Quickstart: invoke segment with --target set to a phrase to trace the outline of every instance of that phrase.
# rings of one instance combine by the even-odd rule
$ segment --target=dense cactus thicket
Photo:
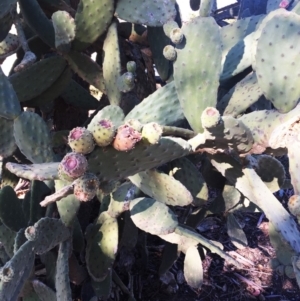
[[[8,77],[0,70],[0,155],[3,159],[0,196],[0,300],[72,301],[74,297],[73,283],[84,292],[86,284],[93,288],[88,300],[107,300],[118,286],[124,299],[137,300],[130,278],[132,264],[120,259],[125,254],[139,252],[146,263],[146,233],[158,236],[166,242],[159,273],[166,273],[182,252],[184,256],[184,278],[193,289],[200,289],[203,282],[202,256],[207,250],[220,256],[235,269],[242,269],[244,262],[230,256],[219,242],[210,240],[198,233],[197,226],[210,213],[222,213],[226,219],[229,238],[237,248],[247,245],[247,239],[235,215],[241,211],[263,211],[270,223],[270,238],[278,257],[271,263],[277,271],[300,282],[300,232],[297,224],[300,218],[300,104],[300,75],[298,66],[300,61],[300,1],[243,1],[224,9],[216,10],[214,0],[189,1],[196,15],[188,22],[182,22],[179,8],[175,0],[80,0],[5,0],[0,3],[0,62],[15,52],[18,57]],[[277,191],[293,188],[294,195],[289,200],[288,212],[273,194]],[[21,198],[14,189],[20,180],[30,182],[29,191]],[[289,170],[285,169],[277,156],[288,156]],[[217,187],[223,193],[209,199],[209,190]],[[123,268],[127,274],[128,283],[117,274]],[[18,34],[9,33],[13,23]],[[36,271],[45,267],[43,275]]]

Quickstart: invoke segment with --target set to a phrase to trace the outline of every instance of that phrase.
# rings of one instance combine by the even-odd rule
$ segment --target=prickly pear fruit
[[[135,144],[141,140],[142,139],[142,135],[132,127],[127,124],[126,124],[119,126],[115,139],[112,144],[115,149],[119,151],[128,151],[134,148]]]
[[[81,176],[84,174],[88,166],[88,163],[86,158],[81,154],[75,153],[76,152],[67,153],[60,163],[58,167],[58,174],[60,179],[68,181],[72,181]]]
[[[157,144],[159,141],[162,135],[162,127],[158,124],[154,122],[152,122],[144,125],[142,131],[142,138],[143,138],[149,142],[151,144]]]
[[[143,127],[142,123],[139,121],[135,119],[128,119],[130,120],[126,121],[126,124],[130,126],[135,130],[139,132],[141,132]]]
[[[128,61],[126,67],[127,71],[132,73],[135,74],[136,70],[136,63],[133,61]]]
[[[177,54],[176,50],[172,45],[168,45],[164,47],[163,52],[164,57],[168,60],[172,61],[176,60]]]
[[[202,126],[205,128],[209,128],[207,129],[214,127],[220,122],[221,118],[220,114],[218,110],[212,107],[207,107],[203,112],[201,116],[201,118]]]
[[[170,34],[170,38],[172,42],[176,45],[180,44],[182,41],[184,36],[180,28],[175,28],[171,30]]]
[[[91,129],[92,133],[93,136],[95,141],[98,146],[103,147],[108,146],[113,141],[115,134],[115,128],[113,124],[110,120],[106,119],[103,119],[93,125]]]
[[[299,221],[300,217],[300,196],[298,195],[294,195],[289,198],[288,205],[289,210],[292,214],[298,218]]]
[[[69,133],[68,140],[69,145],[71,148],[73,152],[84,154],[87,154],[92,152],[95,146],[92,133],[85,128],[83,127],[76,127]]]
[[[163,25],[163,29],[165,34],[166,34],[166,36],[170,37],[170,34],[173,29],[179,28],[179,27],[176,21],[171,20],[169,21]]]
[[[96,194],[99,187],[99,181],[97,177],[97,176],[92,173],[85,173],[84,175],[77,179],[74,183],[74,194],[77,199],[84,202],[89,201],[94,198]]]

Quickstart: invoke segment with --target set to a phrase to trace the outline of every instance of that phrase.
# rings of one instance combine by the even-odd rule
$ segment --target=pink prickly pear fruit
[[[94,124],[93,125],[91,129],[93,137],[97,145],[101,147],[105,147],[111,144],[114,138],[115,134],[115,128],[113,124],[110,120],[106,119],[104,119],[99,121]]]
[[[151,144],[157,144],[159,141],[161,137],[163,132],[162,127],[158,124],[154,122],[152,122],[144,125],[142,131],[142,138],[147,141]]]
[[[88,154],[92,152],[94,150],[95,144],[94,142],[92,133],[90,131],[83,127],[76,127],[69,133],[68,140],[69,145],[71,148],[73,152],[84,154]]]
[[[209,107],[205,109],[202,114],[201,117],[202,126],[207,129],[212,128],[219,124],[221,120],[221,116],[219,112],[216,108],[210,107]]]
[[[118,129],[117,134],[112,144],[115,149],[119,151],[128,151],[134,148],[137,142],[139,142],[142,138],[142,137],[141,133],[137,131],[132,127],[127,124],[123,124],[125,125],[121,125]]]
[[[88,165],[87,159],[81,154],[73,152],[66,154],[65,156],[60,163],[58,167],[58,174],[60,179],[68,181],[72,181],[78,178],[84,174],[87,169]]]
[[[99,181],[97,177],[97,176],[92,173],[85,173],[84,175],[74,181],[74,194],[77,199],[83,202],[86,202],[92,200],[95,196],[99,187]]]

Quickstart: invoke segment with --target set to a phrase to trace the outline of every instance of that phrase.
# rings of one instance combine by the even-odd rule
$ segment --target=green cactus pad
[[[54,48],[55,46],[55,34],[53,25],[51,21],[47,17],[40,6],[37,0],[19,0],[20,9],[23,16],[26,22],[35,33],[38,34],[41,39],[50,46]]]
[[[225,58],[230,49],[237,43],[242,40],[248,35],[256,30],[264,16],[262,15],[255,15],[257,16],[252,16],[250,17],[237,20],[236,21],[231,23],[226,26],[221,27],[220,32],[221,32],[221,36],[223,53],[223,57]]]
[[[147,38],[149,43],[156,69],[162,80],[163,81],[167,81],[170,76],[171,67],[170,63],[164,53],[164,50],[170,42],[169,38],[166,36],[162,27],[148,27],[147,30]]]
[[[231,48],[222,61],[222,72],[220,78],[221,83],[226,83],[226,80],[230,79],[234,76],[240,73],[251,66],[252,62],[252,50],[254,42],[254,32],[245,37],[244,39],[239,41]]]
[[[175,206],[186,206],[192,203],[193,199],[192,195],[186,187],[178,181],[171,176],[163,173],[158,172],[154,170],[148,170],[134,175],[129,177],[130,181],[141,190],[150,197],[158,201],[168,205]]]
[[[286,176],[284,168],[281,162],[275,158],[271,156],[267,155],[260,155],[256,157],[248,157],[246,158],[250,159],[250,164],[266,185],[269,188],[272,193],[274,193],[279,190],[280,190],[284,183]]]
[[[80,85],[73,80],[71,80],[68,85],[65,89],[60,95],[64,100],[67,104],[84,109],[90,110],[94,110],[98,108],[100,104],[100,102],[94,97],[85,89]]]
[[[89,274],[94,281],[101,281],[105,279],[113,265],[118,247],[118,224],[116,218],[112,218],[110,217],[104,221],[102,225],[94,225],[89,229],[89,233],[87,237],[86,257],[87,267]]]
[[[77,215],[80,205],[80,201],[73,195],[68,195],[62,199],[58,202],[57,203],[58,211],[60,215],[60,217],[63,223],[68,227],[74,226],[73,225],[73,224]],[[64,187],[69,184],[66,182],[61,180],[57,180],[56,182],[55,180],[55,187],[56,191],[58,191]]]
[[[101,148],[96,148],[89,158],[89,171],[96,174],[101,181],[107,181],[109,182],[115,180],[122,179],[135,174],[141,171],[153,168],[178,158],[186,155],[190,153],[191,147],[187,142],[182,139],[178,138],[162,137],[159,144],[151,145],[149,143],[138,142],[133,150],[126,152],[120,152],[109,146],[105,150]]]
[[[40,299],[42,301],[57,301],[56,294],[53,290],[42,282],[36,279],[32,281],[32,285],[34,289],[34,290]]]
[[[46,124],[42,118],[38,115],[29,111],[25,111],[15,120],[14,125],[14,135],[18,146],[20,150],[31,162],[36,163],[44,163],[53,161],[53,153],[51,147],[51,140],[50,136],[49,131]]]
[[[74,51],[70,51],[69,53],[65,55],[65,57],[74,71],[76,73],[83,79],[98,89],[102,92],[105,93],[105,86],[101,68],[100,67],[97,63],[93,61],[90,57],[82,53],[81,53]]]
[[[14,253],[14,246],[15,238],[17,233],[4,225],[5,224],[1,224],[0,227],[0,240],[2,243],[4,247],[5,251],[9,257],[13,257]]]
[[[109,25],[112,19],[114,11],[114,3],[110,0],[93,1],[91,0],[83,0],[79,3],[75,17],[76,31],[76,35],[75,40],[73,44],[74,49],[78,50],[82,50],[91,44],[95,41],[105,32]]]
[[[297,64],[300,59],[300,46],[295,42],[298,37],[298,33],[300,29],[300,16],[292,12],[286,12],[285,14],[277,15],[267,22],[259,39],[258,38],[256,57],[256,70],[258,83],[267,99],[271,101],[276,109],[282,113],[286,113],[293,109],[298,103],[300,95],[299,78]]]
[[[22,209],[22,202],[17,196],[13,188],[9,186],[5,186],[7,187],[3,187],[0,191],[0,218],[2,223],[6,226],[12,230],[17,232],[18,231],[22,228],[23,228],[27,226],[27,222]]]
[[[55,45],[57,50],[63,52],[68,52],[71,48],[71,42],[74,40],[75,36],[75,22],[74,20],[68,12],[64,11],[56,11],[52,16],[52,21],[55,33]]]
[[[117,85],[118,80],[121,74],[121,67],[120,52],[118,38],[117,27],[117,23],[113,22],[110,26],[107,33],[103,46],[103,75],[106,92],[111,105],[119,105],[121,100],[121,93],[118,88]]]
[[[39,95],[47,89],[57,80],[64,70],[66,66],[66,61],[61,57],[57,56],[53,56],[42,60],[36,63],[24,70],[20,72],[14,74],[9,77],[9,81],[10,81],[15,91],[20,102],[24,101],[29,100]]]
[[[266,216],[273,224],[276,230],[281,233],[282,240],[288,244],[298,253],[300,252],[300,238],[295,221],[276,198],[265,185],[263,182],[253,169],[248,167],[242,169],[242,165],[234,159],[224,154],[220,154],[212,156],[211,161],[212,163],[217,169],[224,176],[232,183],[234,183],[236,188],[248,199],[260,208],[264,212]]]
[[[72,76],[72,72],[70,68],[66,67],[65,69],[55,82],[47,89],[39,95],[30,100],[23,103],[24,106],[33,107],[41,107],[46,106],[52,103],[55,99],[59,97],[66,87],[70,81]]]
[[[145,99],[132,110],[130,112],[125,118],[125,122],[131,119],[135,119],[141,122],[141,123],[156,122],[161,125],[174,125],[178,124],[184,120],[183,112],[179,102],[175,87],[173,80],[172,82],[157,90]]]
[[[200,118],[199,118],[206,107],[214,107],[217,102],[217,94],[221,69],[222,50],[220,46],[221,40],[219,29],[214,19],[210,17],[206,18],[197,17],[183,27],[182,32],[185,37],[184,42],[177,46],[177,58],[174,64],[174,78],[176,89],[184,114],[193,130],[197,132],[202,132],[203,130]]]
[[[130,191],[133,187],[132,183],[126,182],[121,185],[121,186],[117,188],[117,190],[112,193],[111,192],[111,197],[108,209],[107,211],[111,217],[117,218],[120,215],[125,211],[127,210],[127,205],[129,200],[127,196]]]
[[[0,151],[0,155],[4,158],[8,157],[13,154],[17,147],[15,141],[13,134],[14,132],[14,121],[10,120],[0,117],[0,134],[1,138]]]
[[[15,255],[7,262],[1,270],[0,277],[0,299],[3,301],[8,301],[17,300],[25,282],[30,275],[33,267],[35,258],[33,250],[34,246],[33,242],[28,241],[22,245]]]
[[[218,109],[222,114],[224,116],[229,116],[236,117],[245,111],[260,98],[263,93],[261,89],[258,84],[256,74],[255,72],[249,74],[232,88],[230,89],[228,93],[224,95],[217,105]]]
[[[13,87],[5,75],[0,66],[0,116],[5,118],[8,119],[15,119],[21,113],[21,109],[19,101]]]
[[[156,27],[161,26],[168,21],[175,18],[176,14],[175,4],[173,0],[167,0],[163,2],[155,0],[156,1],[148,0],[118,0],[116,8],[116,16],[121,19],[132,23],[139,24],[144,24],[148,26]]]
[[[25,233],[28,240],[35,242],[35,246],[34,250],[36,254],[40,255],[46,253],[60,243],[66,240],[70,235],[70,231],[64,224],[60,219],[55,219],[46,217],[41,219],[36,223],[32,226],[26,228]]]
[[[202,175],[193,163],[189,159],[185,158],[182,158],[175,160],[170,163],[171,169],[168,173],[171,175],[177,180],[181,182],[190,192],[194,198],[193,203],[196,206],[201,206],[205,204],[208,199],[208,188]]]
[[[89,131],[93,132],[93,129],[97,123],[103,120],[107,119],[111,121],[115,127],[117,127],[122,124],[125,116],[122,110],[119,106],[114,105],[110,105],[105,107],[96,114],[93,118],[89,124],[87,128]]]
[[[4,40],[0,42],[0,59],[3,59],[9,56],[15,52],[19,46],[19,40],[17,36],[11,33],[8,33],[8,34]]]
[[[7,15],[14,7],[16,5],[17,1],[18,0],[2,0],[2,2],[0,4],[0,19]]]
[[[69,271],[69,264],[70,242],[67,240],[60,243],[59,248],[56,266],[56,273],[55,280],[56,296],[57,300],[68,301],[68,300],[72,300],[72,293],[70,284]]]
[[[41,180],[39,181],[58,179],[58,167],[59,163],[52,163],[32,164],[30,165],[14,163],[9,162],[6,164],[6,168],[12,173],[18,176],[19,177],[24,178],[30,180]]]
[[[200,289],[202,285],[203,281],[203,272],[202,261],[197,248],[196,246],[192,246],[187,249],[187,250],[184,261],[184,276],[189,286],[190,286],[195,289]]]
[[[154,235],[165,235],[173,232],[178,224],[177,218],[175,214],[171,211],[169,207],[162,203],[150,198],[138,198],[130,201],[130,215],[132,220],[137,227],[144,231]]]
[[[248,243],[247,238],[243,230],[232,212],[227,215],[227,232],[231,240],[231,241],[236,248],[240,249],[244,248],[248,246]]]

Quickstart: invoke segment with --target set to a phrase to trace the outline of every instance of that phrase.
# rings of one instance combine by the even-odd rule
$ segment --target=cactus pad
[[[168,234],[173,232],[178,224],[177,218],[173,212],[164,204],[153,199],[149,198],[138,198],[130,201],[130,215],[132,220],[137,227],[144,231],[154,235],[163,235]]]

